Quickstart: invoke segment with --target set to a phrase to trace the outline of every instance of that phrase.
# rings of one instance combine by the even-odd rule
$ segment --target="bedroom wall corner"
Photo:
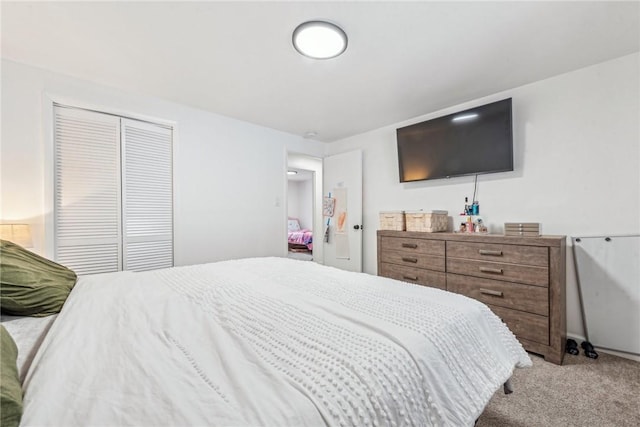
[[[282,240],[286,233],[286,204],[274,202],[286,198],[286,157],[283,152],[294,151],[320,157],[324,149],[322,143],[306,140],[301,137],[156,98],[129,92],[3,59],[2,64],[2,122],[0,154],[0,219],[25,222],[32,225],[34,251],[45,256],[52,256],[45,244],[45,235],[52,230],[46,223],[47,208],[45,187],[53,185],[44,168],[46,146],[51,143],[43,127],[43,94],[54,93],[87,105],[100,105],[109,111],[128,112],[175,122],[180,131],[174,138],[174,254],[175,266],[254,256],[282,256],[284,245]]]
[[[364,272],[376,274],[377,267],[376,233],[379,211],[396,210],[443,209],[455,216],[462,210],[465,196],[472,197],[474,176],[400,184],[398,174],[395,128],[404,126],[509,97],[513,98],[515,171],[478,176],[478,197],[483,217],[493,233],[502,233],[504,221],[526,221],[541,222],[543,234],[574,236],[639,233],[640,227],[640,157],[640,128],[637,121],[640,116],[640,55],[635,53],[629,55],[434,112],[326,145],[325,156],[359,148],[363,149],[363,214],[364,226],[363,242]],[[568,238],[567,259],[567,323],[569,336],[584,336],[571,244]]]

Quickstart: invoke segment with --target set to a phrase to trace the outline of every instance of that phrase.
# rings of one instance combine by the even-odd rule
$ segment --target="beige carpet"
[[[577,356],[566,354],[563,366],[551,364],[538,357],[532,355],[533,367],[528,369],[517,369],[512,379],[515,392],[507,396],[500,390],[494,396],[477,423],[477,427],[500,426],[528,427],[533,426],[572,426],[611,427],[640,426],[640,363],[599,352],[599,358],[595,360],[585,357],[582,352]]]

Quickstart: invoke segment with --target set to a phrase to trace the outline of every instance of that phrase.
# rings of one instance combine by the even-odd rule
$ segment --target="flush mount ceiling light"
[[[287,173],[287,175],[295,175],[299,172],[292,170],[288,170]]]
[[[342,29],[335,25],[325,21],[309,21],[301,24],[293,31],[293,44],[296,50],[303,55],[315,59],[329,59],[340,55],[346,50],[347,44],[347,35]]]

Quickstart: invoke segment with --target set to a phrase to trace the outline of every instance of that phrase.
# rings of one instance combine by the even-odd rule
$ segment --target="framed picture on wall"
[[[333,217],[334,213],[335,203],[335,198],[328,197],[324,197],[323,200],[323,216],[328,217]]]

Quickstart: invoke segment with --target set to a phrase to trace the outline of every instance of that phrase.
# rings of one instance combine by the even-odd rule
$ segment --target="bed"
[[[15,316],[7,315],[3,314],[0,319],[2,324],[13,338],[18,348],[18,353],[16,362],[20,382],[23,382],[26,375],[41,344],[44,339],[57,315],[51,315],[43,317]]]
[[[80,277],[39,348],[23,381],[24,407],[21,425],[57,426],[120,425],[323,426],[472,426],[493,394],[511,377],[514,368],[530,366],[532,361],[506,326],[484,304],[457,294],[371,275],[344,271],[314,263],[282,258],[251,258],[137,273],[125,272]]]
[[[288,249],[294,251],[313,251],[313,234],[311,230],[302,228],[301,227],[298,219],[294,218],[288,218]]]

